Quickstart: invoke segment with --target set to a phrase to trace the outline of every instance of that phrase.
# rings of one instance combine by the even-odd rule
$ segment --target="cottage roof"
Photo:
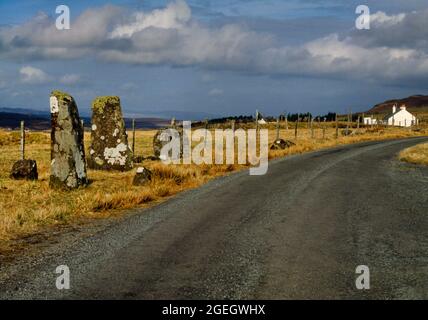
[[[396,112],[392,113],[392,112],[386,115],[383,119],[383,120],[387,120],[391,118],[397,114],[401,111],[403,110],[397,110]]]

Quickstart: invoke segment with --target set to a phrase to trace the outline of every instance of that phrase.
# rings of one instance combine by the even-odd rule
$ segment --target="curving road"
[[[161,299],[207,299],[211,298],[226,299],[309,299],[367,299],[428,298],[428,169],[399,162],[395,157],[400,150],[428,139],[423,137],[404,140],[363,143],[295,156],[271,162],[267,175],[258,177],[242,172],[213,181],[198,189],[183,193],[157,207],[141,212],[137,211],[118,222],[110,223],[97,228],[65,235],[59,243],[52,243],[38,253],[0,266],[0,298]],[[68,265],[71,273],[71,290],[58,291],[55,286],[55,268],[59,265]],[[356,270],[357,265],[367,265],[370,269],[370,290],[361,291],[355,288]]]

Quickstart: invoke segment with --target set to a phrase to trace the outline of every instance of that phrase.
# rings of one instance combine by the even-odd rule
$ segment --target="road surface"
[[[415,138],[407,140],[363,143],[295,156],[271,162],[266,176],[249,176],[247,171],[214,180],[199,189],[186,192],[154,208],[140,212],[136,211],[120,221],[106,225],[98,230],[81,235],[82,231],[51,244],[36,254],[18,259],[13,263],[0,266],[0,299],[23,298],[140,299],[369,299],[428,298],[428,168],[397,162],[397,154],[400,150],[428,139]],[[60,265],[67,265],[70,270],[70,290],[57,290],[55,268]],[[356,290],[356,268],[361,264],[370,268],[370,290]]]

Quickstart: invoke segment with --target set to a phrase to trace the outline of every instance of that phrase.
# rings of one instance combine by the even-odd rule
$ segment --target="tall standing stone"
[[[50,98],[51,120],[51,165],[50,186],[53,188],[60,188],[73,189],[87,184],[87,178],[84,145],[84,133],[82,128],[77,106],[72,96],[66,93],[58,91],[52,91]]]
[[[90,168],[100,170],[112,170],[127,171],[133,169],[133,154],[128,144],[128,138],[122,114],[120,102],[120,98],[115,96],[107,96],[103,97],[98,97],[93,101],[92,108],[92,124],[91,137],[90,158],[88,164]]]

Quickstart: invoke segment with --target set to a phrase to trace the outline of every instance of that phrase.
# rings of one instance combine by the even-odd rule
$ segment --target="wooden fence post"
[[[336,112],[335,117],[335,138],[338,139],[338,117]]]
[[[256,120],[255,118],[256,124],[256,135],[257,135],[259,128],[259,124],[258,119],[259,121],[258,117],[259,119],[259,113],[257,109],[256,111]]]
[[[297,141],[298,131],[299,117],[298,115],[296,122],[295,123],[295,138]]]
[[[311,131],[311,138],[314,139],[314,132],[313,123],[313,119],[311,119],[310,127]]]
[[[135,127],[135,119],[132,119],[132,130],[133,134],[132,132],[133,139],[132,146],[132,150],[134,154],[135,157],[135,138],[136,140],[135,136],[136,138]]]
[[[24,160],[25,158],[25,125],[24,121],[21,121],[20,125],[21,135],[21,143],[20,147],[21,155],[21,160]]]
[[[278,116],[276,126],[276,140],[279,140],[280,136],[280,116]]]
[[[349,129],[350,121],[349,112],[348,111],[347,120],[346,131],[346,135],[347,137],[349,133]]]

